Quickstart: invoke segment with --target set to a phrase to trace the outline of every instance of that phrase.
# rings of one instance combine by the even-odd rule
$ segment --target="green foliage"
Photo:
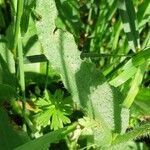
[[[96,0],[73,0],[69,1],[65,0],[26,0],[6,1],[0,0],[0,95],[1,105],[6,109],[0,111],[1,120],[0,133],[1,138],[0,147],[4,146],[4,149],[16,149],[20,150],[33,149],[45,150],[49,148],[53,149],[58,146],[65,149],[62,144],[64,142],[68,149],[110,149],[114,150],[135,149],[142,150],[138,142],[133,140],[138,138],[150,135],[149,130],[149,122],[143,125],[139,125],[138,121],[143,119],[147,122],[149,115],[149,98],[150,100],[149,84],[150,32],[146,29],[149,29],[149,5],[148,1],[128,0],[119,0],[119,5],[117,0],[112,0],[108,1],[102,0],[100,2]],[[32,139],[30,140],[23,131],[13,130],[18,126],[22,129],[27,132]],[[15,124],[11,124],[6,112],[10,115],[10,120]],[[126,132],[130,125],[134,129]],[[148,147],[142,141],[143,149]],[[8,132],[13,137],[17,137],[10,139]],[[19,117],[19,123],[14,117]],[[71,124],[67,127],[63,127],[69,124]],[[125,33],[121,30],[124,29]]]
[[[141,136],[148,135],[149,135],[150,129],[150,123],[145,123],[147,124],[141,125],[141,126],[136,128],[132,131],[130,131],[127,133],[126,134],[117,136],[113,142],[113,144],[127,143],[125,142],[132,140]]]
[[[146,62],[150,62],[149,61],[150,48],[148,48],[150,47],[146,48],[142,51],[141,51],[132,57],[122,68],[122,72],[116,77],[109,82],[110,84],[116,87],[119,86],[124,83],[128,80],[133,77],[133,76],[137,71],[138,66],[142,66],[145,62],[146,65]]]
[[[139,91],[137,95],[131,108],[132,114],[134,117],[145,116],[149,115],[150,113],[149,111],[150,103],[149,99],[150,95],[150,89],[145,88],[141,88],[140,90],[139,88]]]
[[[26,150],[30,149],[37,150],[47,150],[47,148],[51,145],[49,144],[54,143],[64,138],[65,138],[66,135],[74,130],[75,130],[75,129],[77,125],[75,122],[73,125],[60,129],[56,131],[51,132],[37,139],[30,141],[19,147],[14,150]]]
[[[34,119],[38,127],[39,126],[44,126],[44,127],[50,124],[52,130],[56,130],[63,127],[64,124],[67,124],[71,122],[69,118],[66,116],[69,116],[71,113],[71,104],[69,103],[70,99],[69,97],[65,98],[64,97],[63,92],[60,90],[56,90],[55,94],[53,95],[52,95],[47,91],[45,91],[45,95],[44,98],[39,98],[35,103],[37,107],[37,108],[41,110],[39,113],[34,116]]]
[[[16,128],[12,126],[11,122],[8,117],[8,116],[5,111],[1,108],[0,111],[0,122],[1,120],[0,129],[0,139],[1,137],[0,143],[0,147],[6,150],[11,150],[29,141],[30,140],[26,133],[23,132],[19,129],[14,129]]]
[[[83,127],[84,127],[81,131],[81,138],[82,136],[87,138],[87,145],[91,144],[92,143],[93,143],[92,146],[96,147],[94,148],[99,147],[103,148],[109,146],[110,146],[112,139],[112,135],[110,131],[107,127],[102,125],[98,120],[96,121],[93,119],[87,117],[83,117],[85,118],[79,119],[79,124]]]
[[[119,4],[118,8],[120,9],[120,13],[121,15],[124,28],[125,33],[126,32],[129,44],[129,45],[134,52],[136,52],[139,47],[140,49],[139,40],[139,35],[137,27],[137,20],[135,11],[132,0],[120,0],[119,3]]]

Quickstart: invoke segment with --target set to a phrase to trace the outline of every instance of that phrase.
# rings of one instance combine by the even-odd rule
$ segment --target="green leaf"
[[[81,28],[81,24],[82,26],[80,19],[80,15],[78,2],[76,1],[60,0],[55,0],[56,5],[58,12],[58,16],[56,24],[58,28],[64,29],[64,27],[75,36],[78,37],[79,35],[79,31]]]
[[[17,94],[14,88],[9,85],[3,84],[0,83],[0,101],[3,100],[8,100],[16,97]]]
[[[150,47],[146,48],[143,50],[139,52],[135,55],[123,66],[122,71],[119,75],[110,81],[109,83],[114,86],[117,87],[121,85],[127,81],[134,76],[137,71],[137,68],[146,62],[150,59],[150,48],[148,48]]]
[[[41,137],[26,143],[23,145],[15,149],[16,150],[30,150],[28,149],[37,150],[47,150],[49,147],[51,143],[55,143],[62,139],[64,139],[67,134],[68,136],[68,134],[76,129],[77,123],[74,123],[74,124],[64,128],[60,129],[56,131],[54,131],[44,135],[44,136]]]
[[[112,135],[110,131],[109,131],[107,127],[103,126],[99,121],[94,121],[96,120],[86,117],[82,117],[84,118],[79,119],[79,124],[81,125],[83,129],[81,131],[81,137],[85,137],[87,138],[87,142],[92,143],[90,142],[94,143],[94,146],[97,147],[101,146],[102,147],[109,146],[111,143],[112,139]]]
[[[11,125],[11,121],[9,119],[7,115],[4,111],[5,110],[0,109],[0,123],[1,121],[0,126],[0,147],[5,150],[11,150],[29,141],[29,136],[28,138],[27,134],[22,131],[17,130]]]
[[[56,90],[55,94],[53,95],[52,95],[47,91],[45,91],[45,97],[42,99],[41,97],[38,101],[37,99],[36,105],[41,111],[35,115],[34,114],[34,119],[36,123],[37,126],[42,126],[44,127],[50,124],[51,129],[54,130],[52,129],[56,130],[60,128],[63,128],[64,124],[67,124],[71,122],[69,118],[67,117],[71,114],[72,110],[71,105],[68,100],[71,100],[68,98],[64,98],[63,93],[61,90]]]
[[[145,124],[138,127],[137,127],[131,131],[129,131],[129,132],[122,135],[118,135],[114,140],[112,144],[117,145],[115,144],[125,143],[129,141],[133,140],[141,136],[146,136],[150,135],[150,123],[148,122],[149,123],[145,123]]]
[[[144,69],[145,64],[143,67],[143,65],[138,68],[134,78],[133,79],[132,84],[131,82],[131,87],[123,103],[123,106],[129,108],[130,108],[139,90],[139,88],[141,84],[145,70],[144,71],[145,67]]]
[[[17,80],[14,74],[15,72],[15,65],[13,57],[13,55],[9,50],[6,45],[6,43],[0,42],[0,79],[1,89],[3,86],[6,91],[4,91],[4,93],[2,93],[2,97],[5,96],[7,97],[7,94],[5,94],[10,92],[10,95],[8,94],[9,96],[15,92],[11,92],[14,91],[16,87],[17,83]],[[1,92],[3,92],[3,89],[2,90]]]
[[[139,91],[137,96],[136,97],[137,101],[149,101],[150,95],[150,89],[148,88],[141,88],[140,91]]]
[[[5,26],[5,20],[3,14],[1,6],[0,9],[0,28],[4,28]]]
[[[76,106],[84,111],[86,115],[101,123],[102,128],[107,128],[107,132],[111,130],[118,133],[124,133],[128,125],[128,121],[129,117],[128,114],[128,110],[120,107],[123,101],[122,95],[114,88],[109,85],[100,71],[96,68],[97,67],[88,60],[80,60],[80,53],[77,48],[77,46],[72,35],[61,30],[56,30],[58,31],[53,32],[55,28],[55,19],[57,15],[56,7],[54,2],[46,0],[43,1],[37,0],[37,5],[36,12],[39,12],[42,17],[42,19],[36,23],[38,35],[45,54],[48,58],[52,67],[58,71],[65,86],[72,95],[72,98]],[[98,133],[102,131],[97,131],[96,135],[100,135]],[[50,20],[46,19],[50,17]]]
[[[140,48],[139,37],[139,33],[137,27],[137,20],[135,11],[132,0],[119,0],[119,4],[118,7],[120,11],[121,18],[123,23],[124,30],[127,36],[128,42],[131,49],[135,52]]]
[[[29,1],[25,0],[24,3],[24,9],[23,14],[21,20],[21,34],[24,35],[27,31],[29,26],[29,22],[31,15],[31,13],[34,6],[35,8],[35,1],[37,0],[31,0]]]
[[[149,1],[145,0],[146,1],[141,1],[143,2],[139,5],[137,15],[139,29],[143,28],[144,25],[148,22],[149,22],[150,18],[150,10],[149,12],[150,8],[150,4]]]
[[[143,115],[141,116],[150,115],[150,110],[149,112],[150,104],[150,89],[148,88],[141,88],[138,93],[136,97],[132,106],[131,107],[131,111],[134,116],[136,115],[137,117]]]

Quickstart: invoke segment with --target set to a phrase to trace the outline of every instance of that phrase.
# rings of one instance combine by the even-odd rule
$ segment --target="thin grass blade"
[[[142,81],[144,73],[144,65],[143,65],[138,68],[134,78],[133,79],[131,85],[131,87],[123,103],[123,107],[130,108],[139,90],[139,87]]]
[[[137,20],[135,11],[132,0],[119,0],[118,8],[119,8],[120,13],[123,24],[123,27],[127,37],[130,48],[135,52],[140,48],[139,37],[139,33],[137,27]]]

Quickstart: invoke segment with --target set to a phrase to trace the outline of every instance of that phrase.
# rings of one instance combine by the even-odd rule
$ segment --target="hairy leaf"
[[[47,56],[53,68],[55,68],[60,73],[62,80],[66,87],[72,95],[73,100],[77,107],[78,108],[82,108],[86,114],[92,118],[101,122],[102,126],[108,127],[108,130],[112,130],[115,132],[123,132],[126,130],[128,122],[128,110],[120,108],[123,99],[120,93],[116,89],[112,87],[106,82],[104,77],[100,71],[96,69],[95,65],[88,60],[80,60],[80,53],[77,48],[77,46],[72,35],[63,31],[59,30],[55,31],[55,25],[54,21],[57,15],[56,7],[54,2],[46,0],[42,1],[38,0],[37,3],[37,7],[36,12],[40,13],[42,19],[36,23],[39,39],[44,50],[45,55]],[[46,18],[49,16],[50,20]]]

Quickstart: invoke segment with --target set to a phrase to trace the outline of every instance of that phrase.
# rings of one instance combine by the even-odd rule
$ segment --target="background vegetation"
[[[150,133],[150,32],[149,28],[150,24],[150,5],[149,0],[44,0],[0,0],[0,123],[0,149],[7,150],[42,150],[53,149],[66,150],[64,149],[74,150],[78,149],[82,150],[87,149],[113,150],[117,149],[122,150],[148,150],[150,141],[149,137]]]

